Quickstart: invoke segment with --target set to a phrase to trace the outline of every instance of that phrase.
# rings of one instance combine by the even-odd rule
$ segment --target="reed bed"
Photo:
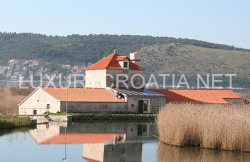
[[[178,146],[198,146],[202,148],[217,149],[223,150],[240,151],[245,151],[250,152],[250,105],[224,105],[220,104],[216,105],[212,104],[201,105],[187,104],[169,104],[162,108],[159,112],[157,118],[157,123],[160,141],[161,141],[169,145]]]
[[[0,115],[8,115],[17,114],[18,110],[18,104],[27,96],[31,93],[33,89],[32,88],[24,89],[14,88],[10,88],[0,87]]]

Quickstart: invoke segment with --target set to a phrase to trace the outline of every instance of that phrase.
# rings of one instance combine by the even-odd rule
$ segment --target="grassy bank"
[[[161,141],[167,144],[177,146],[198,146],[204,148],[227,150],[238,151],[246,151],[250,152],[250,106],[248,105],[241,106],[231,105],[203,105],[181,104],[170,104],[161,109],[157,117],[157,124],[159,133],[159,137]]]
[[[36,122],[28,117],[14,117],[6,116],[4,117],[0,117],[0,129],[13,128],[18,128],[31,126],[35,126],[36,124]]]

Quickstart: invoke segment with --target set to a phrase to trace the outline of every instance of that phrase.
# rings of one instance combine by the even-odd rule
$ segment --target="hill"
[[[236,81],[238,86],[245,86],[249,87],[250,83],[249,72],[250,67],[249,63],[250,57],[250,50],[231,46],[206,42],[197,40],[187,39],[179,39],[168,37],[160,37],[129,35],[88,35],[50,36],[28,33],[0,33],[0,65],[7,65],[10,59],[42,59],[46,63],[52,64],[54,69],[62,64],[79,65],[87,65],[96,62],[105,56],[113,53],[114,49],[121,55],[126,55],[131,52],[137,51],[143,55],[141,64],[147,69],[147,76],[152,73],[186,74],[192,82],[196,81],[194,75],[199,74],[203,74],[220,73],[224,74],[229,73],[237,74]]]
[[[223,45],[196,40],[186,39],[179,39],[168,37],[137,36],[127,35],[83,35],[85,36],[77,35],[70,35],[65,37],[61,36],[48,36],[39,34],[25,33],[0,33],[0,65],[6,65],[8,60],[13,58],[18,59],[36,59],[40,58],[48,62],[70,64],[86,64],[90,62],[95,62],[114,51],[114,49],[121,54],[127,54],[135,51],[143,47],[159,44],[175,43],[188,44],[202,47],[220,49],[226,49],[238,51],[250,51],[250,50],[240,48],[236,48],[232,46]]]
[[[206,76],[206,74],[234,74],[238,75],[232,79],[239,86],[244,86],[246,87],[250,85],[250,78],[249,74],[250,64],[249,65],[250,57],[250,52],[220,49],[215,49],[200,47],[192,45],[188,45],[169,43],[171,44],[165,44],[149,46],[141,48],[138,52],[142,54],[142,66],[147,69],[147,77],[150,73],[159,74],[184,74],[191,79],[191,81],[196,83],[196,75],[199,74]],[[227,81],[224,85],[228,85]]]

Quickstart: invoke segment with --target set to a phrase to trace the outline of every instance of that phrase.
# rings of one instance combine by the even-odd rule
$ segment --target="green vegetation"
[[[49,67],[52,71],[56,69],[61,72],[70,73],[56,64],[70,64],[72,65],[81,64],[89,65],[96,62],[109,54],[113,53],[114,49],[121,55],[125,55],[138,50],[142,55],[141,65],[147,69],[147,78],[151,72],[152,73],[159,74],[159,73],[180,74],[186,74],[188,81],[194,83],[196,80],[196,74],[209,74],[213,73],[224,74],[228,73],[237,75],[233,81],[233,86],[249,87],[250,83],[249,72],[250,66],[249,62],[250,58],[250,50],[231,46],[206,42],[197,40],[187,39],[179,39],[168,37],[160,37],[129,35],[86,35],[52,36],[48,36],[39,34],[25,33],[15,34],[17,33],[0,33],[0,65],[7,65],[9,59],[42,59],[44,64]],[[224,84],[228,86],[228,81]]]
[[[31,119],[28,117],[21,117],[5,116],[1,116],[0,119],[0,127],[1,129],[12,128],[16,128],[25,127],[34,126],[36,125],[36,121]]]
[[[250,52],[242,51],[237,51],[221,49],[214,49],[195,46],[191,45],[187,45],[170,43],[171,44],[164,44],[145,47],[137,51],[142,54],[141,65],[147,69],[146,74],[149,78],[149,74],[154,73],[156,77],[159,74],[176,74],[176,85],[178,81],[181,74],[185,74],[185,75],[190,86],[196,86],[197,79],[196,75],[201,74],[205,81],[206,79],[206,74],[210,74],[210,87],[211,85],[211,74],[236,74],[237,76],[233,78],[233,86],[249,87],[250,83],[250,79],[249,72],[250,66],[249,62],[250,58]],[[223,80],[222,86],[228,86],[229,84],[228,77],[221,78],[219,77],[217,78]],[[167,84],[172,84],[171,77],[168,77]],[[162,81],[163,79],[162,77],[158,77],[157,80]],[[219,84],[216,85],[219,86]]]
[[[61,36],[48,36],[39,34],[23,33],[19,34],[13,33],[0,33],[0,64],[6,64],[8,60],[13,58],[20,59],[36,59],[40,58],[48,62],[70,64],[86,64],[90,62],[94,63],[105,56],[109,55],[111,53],[116,49],[117,52],[121,54],[127,54],[134,51],[138,50],[143,47],[148,46],[159,44],[174,43],[188,44],[208,48],[223,49],[245,51],[250,51],[245,49],[224,45],[189,39],[179,39],[168,37],[159,37],[131,35],[83,35],[85,36],[77,35],[70,35],[65,37]]]

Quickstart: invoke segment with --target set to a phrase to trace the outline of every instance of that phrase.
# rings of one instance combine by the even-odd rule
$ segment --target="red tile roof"
[[[100,161],[96,161],[96,160],[85,157],[81,157],[88,162],[98,162]]]
[[[151,89],[154,91],[162,94],[165,95],[166,99],[166,102],[183,103],[230,103],[223,99],[230,98],[243,98],[231,90],[225,90],[205,89]]]
[[[121,99],[117,99],[112,93],[107,90],[103,88],[68,88],[68,101],[73,102],[125,102],[125,101]],[[66,88],[62,88],[46,87],[41,87],[43,90],[55,98],[60,101],[66,101]]]
[[[68,144],[85,143],[103,143],[108,141],[111,140],[116,137],[122,136],[125,134],[119,133],[67,133],[66,139],[66,143]],[[65,134],[60,134],[44,141],[43,141],[38,144],[64,144],[65,142]]]
[[[126,56],[117,56],[116,61],[122,61],[126,59],[130,59]]]
[[[129,69],[132,70],[145,70],[145,69],[132,62],[129,58],[125,56],[121,56],[116,53],[114,53],[106,57],[94,64],[84,69],[87,70],[92,70],[109,69],[123,69],[120,65],[118,61],[121,61],[127,58],[129,61]]]

